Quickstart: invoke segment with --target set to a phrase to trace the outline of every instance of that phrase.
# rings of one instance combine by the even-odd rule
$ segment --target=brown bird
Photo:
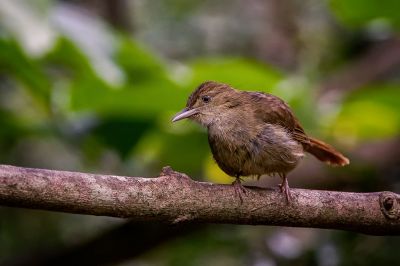
[[[265,174],[270,175],[278,174],[282,179],[280,188],[289,203],[291,197],[287,178],[287,174],[295,168],[306,152],[310,153],[321,161],[334,166],[343,166],[349,164],[349,159],[329,145],[321,141],[308,136],[287,104],[279,98],[270,94],[259,92],[239,91],[226,84],[209,81],[201,84],[190,96],[184,109],[173,117],[173,122],[187,118],[196,121],[208,129],[208,139],[214,159],[222,170],[227,174],[236,178],[233,184],[236,192],[242,201],[241,193],[245,193],[245,189],[241,184],[240,176],[260,176]]]

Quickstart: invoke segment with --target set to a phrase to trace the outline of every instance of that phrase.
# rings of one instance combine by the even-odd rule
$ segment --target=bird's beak
[[[178,113],[173,117],[172,122],[175,122],[189,117],[198,113],[198,110],[196,109],[190,109],[186,108],[184,109]]]

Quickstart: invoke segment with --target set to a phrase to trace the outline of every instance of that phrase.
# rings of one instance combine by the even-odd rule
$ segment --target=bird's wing
[[[284,101],[277,97],[273,95],[265,93],[259,92],[249,92],[251,99],[250,101],[254,103],[254,106],[259,106],[256,111],[256,118],[260,119],[265,123],[273,124],[282,126],[286,129],[292,134],[293,138],[303,144],[309,144],[309,139],[304,130],[288,105]]]

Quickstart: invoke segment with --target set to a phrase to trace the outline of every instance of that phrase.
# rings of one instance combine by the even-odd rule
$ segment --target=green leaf
[[[400,28],[400,1],[396,0],[386,0],[382,1],[378,0],[331,0],[330,5],[331,9],[338,19],[344,24],[351,27],[362,27],[364,26],[373,20],[378,19],[382,19],[386,21],[395,27]]]
[[[203,82],[208,80],[212,80],[229,84],[236,88],[248,90],[250,89],[257,90],[267,90],[276,85],[276,83],[282,80],[282,75],[278,70],[263,64],[250,60],[242,58],[211,58],[209,59],[202,59],[194,61],[190,66],[192,67],[193,75],[190,84],[191,89]]]
[[[340,137],[355,139],[374,139],[392,137],[397,135],[400,131],[400,99],[398,96],[399,85],[375,85],[358,91],[351,96],[344,104],[342,110],[333,126],[333,132]]]
[[[5,74],[15,79],[23,84],[23,88],[27,89],[29,92],[41,105],[47,111],[50,107],[50,102],[51,84],[38,61],[30,58],[24,53],[19,44],[12,40],[4,39],[0,38],[0,74]]]
[[[47,65],[49,67],[59,71],[68,79],[78,79],[84,77],[89,77],[92,79],[99,79],[93,69],[87,57],[76,47],[74,43],[69,40],[65,38],[59,38],[57,42],[52,51],[47,54],[42,60],[42,63]]]
[[[205,132],[193,131],[189,134],[173,134],[166,132],[162,132],[158,130],[154,130],[141,139],[134,152],[137,159],[135,160],[140,160],[140,165],[152,166],[148,169],[159,169],[163,166],[167,165],[171,165],[175,170],[187,173],[194,177],[199,177],[199,173],[202,172],[202,162],[207,154],[209,153],[209,148],[207,142],[207,137]]]
[[[120,42],[118,51],[115,56],[117,62],[124,71],[130,84],[136,84],[148,81],[154,79],[161,81],[165,81],[167,78],[166,72],[161,62],[154,56],[148,51],[147,51],[132,39],[122,36]]]
[[[148,120],[135,120],[130,118],[114,117],[109,117],[102,120],[102,122],[91,131],[90,137],[96,137],[103,143],[110,147],[112,147],[124,158],[129,154],[131,150],[137,143],[144,134],[150,127],[152,124],[152,122]]]
[[[69,41],[65,39],[61,39],[56,48],[46,59],[48,63],[61,70],[65,73],[67,82],[70,84],[70,107],[72,111],[87,111],[94,112],[103,116],[114,116],[118,115],[140,117],[153,117],[161,112],[180,109],[181,105],[176,99],[185,92],[179,90],[178,86],[169,79],[163,66],[157,59],[148,52],[139,47],[134,41],[122,37],[120,49],[117,53],[116,58],[128,78],[126,84],[120,87],[114,87],[109,85],[95,73],[86,57]]]

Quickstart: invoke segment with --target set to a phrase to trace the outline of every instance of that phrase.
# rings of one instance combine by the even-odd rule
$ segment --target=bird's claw
[[[282,183],[278,185],[280,189],[280,192],[285,194],[286,200],[288,204],[290,204],[292,197],[290,191],[290,190],[287,179],[288,178],[284,177]]]
[[[236,178],[234,182],[232,182],[232,186],[233,185],[235,190],[235,194],[239,197],[241,203],[243,203],[243,194],[246,194],[247,192],[246,188],[241,184],[240,178]]]

